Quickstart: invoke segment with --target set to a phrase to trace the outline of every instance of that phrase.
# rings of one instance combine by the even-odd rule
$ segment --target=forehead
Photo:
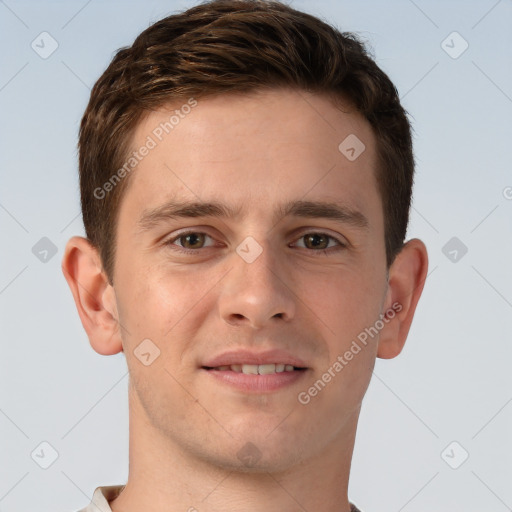
[[[353,208],[362,209],[368,201],[379,201],[375,177],[376,158],[375,139],[369,123],[348,103],[341,103],[341,110],[325,97],[301,91],[273,90],[241,94],[226,94],[202,99],[187,98],[165,106],[146,115],[137,126],[132,141],[132,150],[140,154],[123,201],[140,210],[163,203],[171,196],[175,198],[211,200],[223,199],[234,205],[263,210],[269,203],[322,197],[332,200],[341,199]]]

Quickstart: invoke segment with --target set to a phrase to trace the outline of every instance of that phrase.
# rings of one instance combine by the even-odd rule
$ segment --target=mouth
[[[202,366],[201,369],[211,378],[210,382],[219,383],[221,386],[230,388],[245,394],[265,394],[277,391],[290,386],[303,379],[309,368],[295,366],[290,364],[280,363],[252,364],[244,364],[240,363],[213,367],[209,366]]]
[[[304,367],[297,367],[289,364],[281,363],[273,363],[269,364],[262,364],[258,365],[254,364],[240,364],[224,365],[216,367],[203,366],[202,368],[206,370],[225,372],[241,373],[247,375],[268,375],[293,372],[298,371],[304,371],[308,369]]]
[[[303,379],[310,369],[306,361],[287,351],[277,349],[262,351],[249,350],[241,348],[223,353],[202,362],[200,369],[209,379],[208,386],[212,383],[219,384],[224,388],[228,388],[245,393],[255,393],[259,394],[273,392],[292,385]]]

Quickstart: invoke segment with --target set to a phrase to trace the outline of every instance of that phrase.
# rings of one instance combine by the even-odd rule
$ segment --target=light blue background
[[[378,360],[361,414],[348,495],[364,512],[503,511],[512,509],[512,389],[510,321],[512,317],[512,187],[512,76],[512,1],[399,1],[295,1],[290,4],[364,37],[373,48],[378,63],[395,82],[414,126],[417,173],[409,238],[420,237],[429,247],[430,272],[404,352],[395,360]],[[73,234],[83,235],[79,206],[76,148],[78,126],[92,86],[120,46],[130,45],[137,34],[157,19],[195,4],[191,1],[90,1],[30,2],[9,0],[0,3],[1,69],[0,73],[1,139],[0,221],[2,246],[0,268],[1,345],[0,372],[0,511],[75,511],[89,503],[95,486],[125,483],[128,469],[128,437],[127,370],[123,355],[101,357],[90,347],[59,265],[66,242]],[[42,31],[48,31],[60,46],[47,60],[41,59],[30,44]],[[45,440],[60,454],[46,471],[36,464],[30,454]],[[440,454],[454,440],[470,455],[458,469],[450,468]],[[455,30],[470,44],[467,50],[455,60],[440,45]],[[57,246],[57,253],[45,264],[33,255],[32,247],[44,236]],[[441,250],[455,236],[467,246],[468,252],[455,264]],[[452,461],[460,456],[460,447],[450,454]]]

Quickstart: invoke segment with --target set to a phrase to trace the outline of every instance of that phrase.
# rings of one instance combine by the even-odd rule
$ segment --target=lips
[[[247,364],[243,364],[225,365],[212,368],[205,367],[205,369],[221,371],[232,371],[237,373],[241,373],[249,375],[265,375],[299,370],[303,370],[306,368],[298,368],[292,365],[281,363],[272,363],[270,364],[263,364],[259,365]]]
[[[302,369],[306,369],[308,366],[304,361],[293,355],[283,350],[271,350],[263,352],[256,352],[245,350],[237,350],[223,353],[208,360],[203,363],[202,368],[210,370],[230,370],[238,373],[253,374],[261,374],[278,373]]]
[[[262,352],[243,350],[236,350],[223,353],[208,360],[200,368],[212,382],[217,382],[224,386],[245,393],[272,393],[297,384],[300,380],[304,379],[310,368],[303,360],[283,350],[269,350]]]

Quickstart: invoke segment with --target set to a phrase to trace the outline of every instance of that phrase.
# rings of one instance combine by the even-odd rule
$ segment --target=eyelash
[[[296,239],[299,240],[303,238],[307,235],[311,235],[312,234],[326,236],[330,241],[333,240],[338,244],[335,250],[332,246],[325,249],[317,249],[319,250],[304,248],[309,251],[307,252],[320,254],[329,255],[333,252],[332,249],[336,251],[347,248],[347,244],[335,237],[326,233],[319,231],[309,231],[304,233]],[[176,236],[168,240],[163,244],[166,246],[172,246],[172,250],[187,254],[196,254],[200,251],[207,248],[190,249],[184,248],[180,246],[174,245],[174,242],[191,234],[201,234],[205,235],[213,240],[213,237],[204,232],[193,230],[180,233]]]

